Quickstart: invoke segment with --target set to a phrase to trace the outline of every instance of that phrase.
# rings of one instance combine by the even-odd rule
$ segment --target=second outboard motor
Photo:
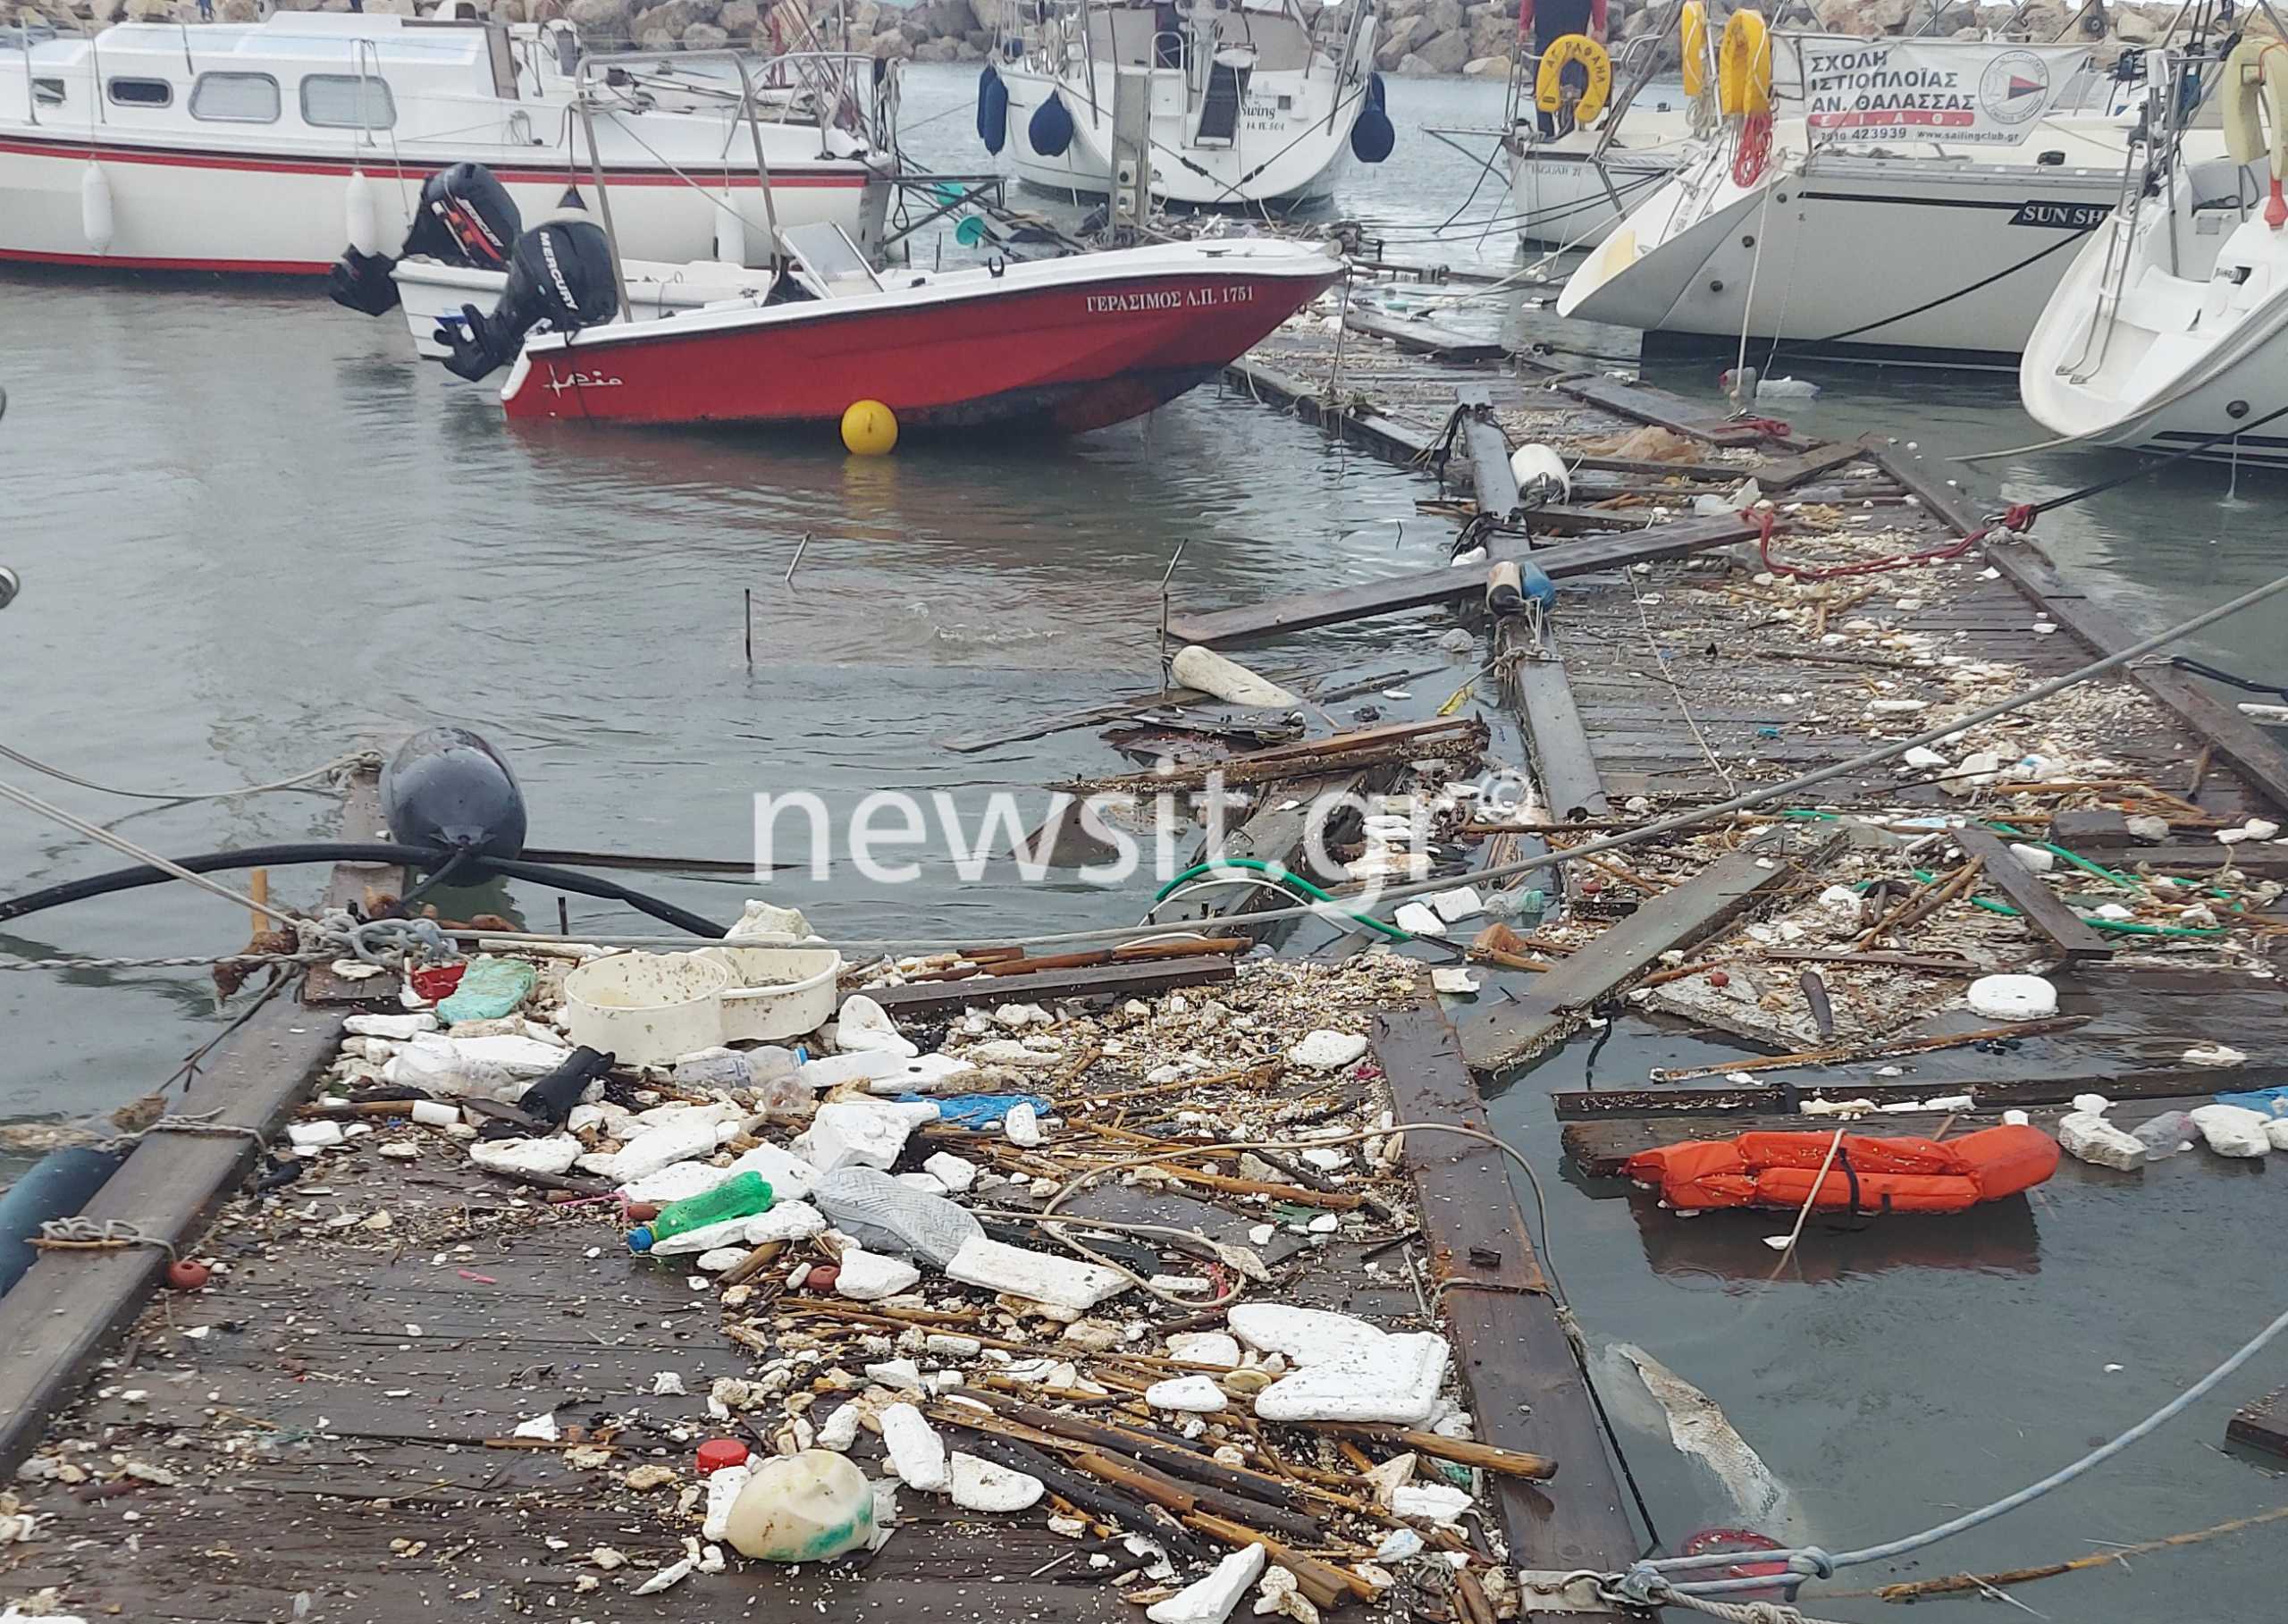
[[[465,161],[432,174],[424,183],[400,257],[427,257],[450,265],[494,270],[504,268],[521,229],[521,213],[504,186],[483,165]],[[400,304],[399,290],[389,273],[398,260],[387,255],[365,255],[350,247],[328,273],[329,294],[336,303],[374,316],[384,314]]]
[[[527,831],[527,813],[520,787],[504,759],[479,734],[459,728],[437,728],[408,738],[384,767],[379,787],[383,817],[391,840],[400,845],[446,849],[467,849],[479,855],[514,859],[522,852]]]
[[[510,259],[504,292],[490,316],[481,315],[474,306],[463,306],[466,334],[441,326],[436,337],[452,350],[444,364],[458,375],[475,382],[515,358],[526,334],[544,321],[553,331],[569,332],[605,321],[618,313],[618,298],[607,238],[583,209],[563,208],[517,240]]]

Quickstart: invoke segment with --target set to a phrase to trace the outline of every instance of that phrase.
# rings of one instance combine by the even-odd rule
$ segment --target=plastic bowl
[[[702,948],[694,955],[716,961],[725,968],[733,984],[721,993],[721,1041],[780,1040],[812,1032],[833,1017],[837,1006],[837,980],[845,963],[839,953],[832,948],[790,947],[726,947]]]
[[[701,955],[630,952],[588,962],[566,975],[564,985],[566,1022],[570,1041],[611,1054],[626,1064],[660,1064],[722,1042],[722,996],[731,978],[726,964]]]

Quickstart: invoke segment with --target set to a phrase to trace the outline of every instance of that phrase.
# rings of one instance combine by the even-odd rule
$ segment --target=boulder
[[[915,48],[913,61],[923,63],[948,63],[961,60],[961,53],[965,47],[961,40],[940,38],[927,41]]]
[[[1376,65],[1385,72],[1395,71],[1417,41],[1426,37],[1426,26],[1424,19],[1418,13],[1393,22],[1376,47]]]
[[[913,55],[913,44],[895,28],[888,32],[875,37],[863,49],[879,61],[911,60]]]
[[[128,21],[142,22],[158,22],[177,21],[176,7],[172,0],[126,0],[123,14]],[[186,4],[183,10],[195,13],[195,6]]]
[[[930,0],[916,9],[912,20],[923,25],[933,38],[958,38],[977,26],[977,19],[969,0]]]
[[[584,34],[603,38],[632,38],[632,7],[629,0],[568,0],[563,15]]]
[[[1462,29],[1465,25],[1465,14],[1461,0],[1429,0],[1423,13],[1433,34],[1440,34]]]
[[[1465,63],[1462,72],[1465,77],[1508,80],[1513,70],[1512,59],[1504,55],[1491,55],[1486,56],[1472,59]]]
[[[2124,5],[2116,8],[2111,18],[2115,37],[2124,43],[2139,45],[2149,44],[2159,39],[2166,29],[2167,17],[2139,7]]]
[[[1510,55],[1518,37],[1513,20],[1490,9],[1472,14],[1466,32],[1471,59]]]
[[[1385,30],[1401,20],[1415,17],[1423,13],[1430,0],[1389,0],[1388,4],[1380,8],[1379,16]]]
[[[730,37],[723,28],[712,23],[695,22],[686,28],[680,38],[685,50],[720,50],[728,45]]]
[[[717,16],[716,24],[735,38],[751,37],[761,23],[762,9],[760,0],[728,0]]]
[[[1470,56],[1467,36],[1459,29],[1417,45],[1411,55],[1422,66],[1416,73],[1426,72],[1433,75],[1459,73]],[[1401,72],[1407,72],[1402,63]]]
[[[655,48],[649,42],[655,32],[668,35],[670,46],[680,40],[686,30],[694,23],[712,23],[720,12],[722,0],[665,0],[665,3],[637,12],[632,24],[638,37],[646,42],[646,48]]]

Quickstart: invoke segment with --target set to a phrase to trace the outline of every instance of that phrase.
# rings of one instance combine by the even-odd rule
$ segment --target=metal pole
[[[741,111],[749,126],[759,177],[761,181],[766,227],[769,235],[770,260],[775,270],[782,255],[776,223],[772,183],[760,134],[759,122],[753,102],[753,88],[745,58],[734,51],[720,54],[728,57],[738,70],[742,88]]]
[[[590,72],[594,63],[584,60],[575,86],[576,111],[590,147],[592,173],[596,189],[600,220],[606,237],[617,295],[623,320],[633,320],[632,301],[628,292],[621,255],[611,215],[609,194],[594,131]]]

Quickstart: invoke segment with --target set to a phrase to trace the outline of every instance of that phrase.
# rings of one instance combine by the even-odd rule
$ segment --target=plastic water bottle
[[[754,1216],[770,1210],[774,1199],[771,1186],[756,1173],[749,1170],[729,1178],[709,1191],[663,1206],[652,1221],[628,1230],[627,1239],[631,1250],[640,1253],[650,1251],[656,1243],[693,1230],[734,1219]]]
[[[2165,1113],[2131,1131],[2132,1136],[2145,1147],[2146,1161],[2158,1161],[2176,1155],[2185,1144],[2200,1138],[2199,1130],[2190,1115],[2182,1110]]]

